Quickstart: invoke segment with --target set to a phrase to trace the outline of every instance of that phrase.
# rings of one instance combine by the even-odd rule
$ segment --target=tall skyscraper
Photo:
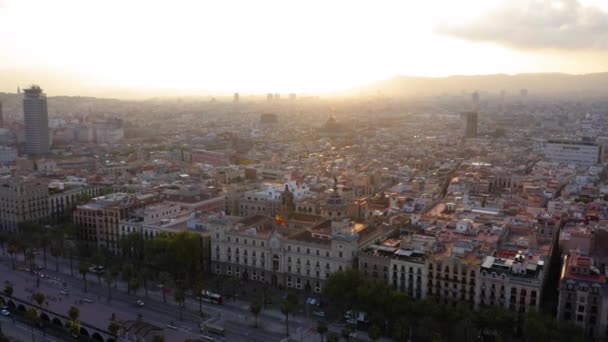
[[[29,88],[24,90],[24,96],[23,103],[26,143],[26,153],[31,156],[42,155],[49,153],[50,145],[47,102],[46,96],[38,85],[33,85]]]
[[[240,96],[238,92],[236,92],[235,94],[234,92],[233,102],[239,102]]]
[[[0,102],[0,128],[4,126],[3,123],[3,105],[1,101]]]
[[[478,113],[474,111],[470,112],[466,112],[461,115],[464,117],[465,123],[465,133],[464,131],[465,138],[473,138],[477,136],[477,129]]]
[[[479,107],[480,97],[478,92],[474,92],[473,94],[472,92],[473,111],[478,111],[479,109]]]
[[[272,102],[273,100],[273,95],[272,93],[268,93],[267,96],[267,100],[268,102]]]

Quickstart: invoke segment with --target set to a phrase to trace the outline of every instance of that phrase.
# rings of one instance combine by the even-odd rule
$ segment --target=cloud
[[[435,32],[445,35],[473,41],[492,42],[523,49],[541,49],[545,48],[562,49],[608,49],[608,13],[604,12],[598,8],[584,6],[577,0],[564,0],[560,1],[542,0],[508,0],[482,16],[467,23],[459,25],[442,24],[435,28]]]

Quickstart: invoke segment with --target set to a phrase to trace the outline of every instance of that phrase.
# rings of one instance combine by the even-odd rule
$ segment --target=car
[[[317,310],[319,311],[314,311],[313,314],[314,315],[321,318],[325,318],[325,312],[321,310]]]
[[[9,316],[10,314],[10,312],[6,309],[2,309],[1,311],[0,309],[0,314],[4,316]]]
[[[137,300],[136,303],[137,306],[142,307],[144,306],[144,302],[141,300]]]
[[[69,294],[70,293],[66,290],[61,290],[59,293],[63,295],[68,296]]]
[[[82,298],[82,301],[88,303],[93,303],[93,300],[92,300],[88,298]]]
[[[40,271],[38,270],[42,270],[44,267],[40,265],[38,265],[38,264],[34,266],[34,269]]]
[[[321,304],[320,300],[311,297],[307,299],[306,303],[315,306],[320,307],[321,305]]]

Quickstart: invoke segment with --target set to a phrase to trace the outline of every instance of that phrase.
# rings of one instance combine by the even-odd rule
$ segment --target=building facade
[[[586,335],[591,337],[608,335],[608,287],[606,283],[606,272],[595,266],[593,258],[584,256],[576,250],[572,250],[568,255],[564,255],[562,267],[561,276],[559,283],[559,294],[557,318],[562,320],[571,322],[583,329]]]
[[[26,143],[26,153],[33,156],[49,154],[50,150],[50,134],[48,122],[48,112],[46,96],[38,85],[33,86],[24,90],[24,96],[23,103]]]
[[[42,222],[49,216],[49,208],[48,204],[49,194],[48,185],[46,182],[35,177],[8,176],[0,179],[0,226],[2,230],[9,231],[16,231],[20,223],[29,222]]]
[[[551,161],[571,164],[584,165],[594,165],[600,162],[601,151],[601,147],[595,143],[585,142],[553,140],[550,140],[546,142],[543,150],[546,158]]]

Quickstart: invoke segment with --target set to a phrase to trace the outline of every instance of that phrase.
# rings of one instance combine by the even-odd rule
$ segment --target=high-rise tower
[[[465,124],[465,129],[464,134],[465,138],[473,138],[477,136],[478,117],[478,113],[475,111],[471,111],[473,112],[468,112],[462,113],[463,118],[464,116]]]
[[[29,88],[23,90],[24,94],[23,103],[26,143],[26,153],[31,156],[48,154],[50,149],[50,144],[48,120],[48,113],[46,96],[38,85],[33,85]]]

